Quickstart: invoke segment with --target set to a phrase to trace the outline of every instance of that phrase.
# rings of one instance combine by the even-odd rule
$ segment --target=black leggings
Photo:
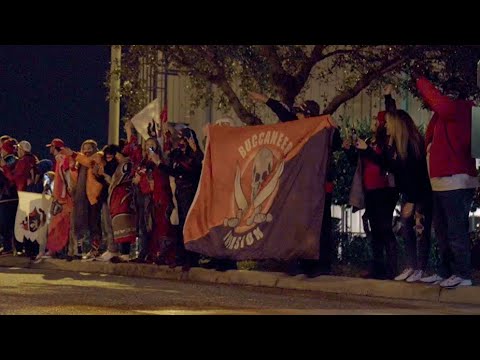
[[[390,279],[397,275],[397,252],[396,239],[392,229],[393,213],[399,198],[396,188],[383,188],[374,190],[367,191],[365,197],[367,217],[368,217],[371,229],[371,233],[372,239],[371,243],[373,256],[373,272],[377,275],[383,275]],[[385,264],[384,255],[385,250],[387,260]]]
[[[415,203],[402,202],[401,220],[402,226],[401,232],[405,243],[407,258],[407,266],[411,268],[425,271],[427,267],[429,258],[431,239],[432,211],[432,200],[430,195],[423,200]]]

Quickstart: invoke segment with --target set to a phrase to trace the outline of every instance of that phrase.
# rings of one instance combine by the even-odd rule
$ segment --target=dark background
[[[66,145],[78,150],[83,141],[90,138],[97,140],[100,146],[106,143],[108,131],[108,103],[106,99],[108,91],[104,84],[109,67],[110,57],[110,45],[0,45],[0,135],[10,135],[19,141],[28,140],[32,145],[32,151],[42,157],[48,156],[45,146],[54,136],[64,140]]]

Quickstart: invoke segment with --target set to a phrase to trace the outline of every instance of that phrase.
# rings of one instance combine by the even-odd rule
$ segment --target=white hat
[[[234,122],[232,118],[228,117],[224,117],[220,119],[218,119],[215,123],[216,125],[225,124],[229,124],[230,126],[234,126]]]
[[[32,148],[30,143],[27,141],[22,141],[17,145],[20,147],[26,152],[30,153]]]

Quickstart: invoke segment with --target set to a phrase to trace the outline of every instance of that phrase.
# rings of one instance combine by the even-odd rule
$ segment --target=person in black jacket
[[[324,217],[322,222],[322,226],[320,240],[320,257],[318,261],[313,260],[301,260],[300,263],[292,263],[289,267],[288,273],[293,276],[301,273],[305,273],[310,277],[314,277],[331,273],[332,257],[335,252],[332,231],[332,222],[331,211],[333,187],[333,181],[335,177],[335,168],[333,162],[333,152],[341,150],[342,142],[338,128],[334,128],[332,133],[330,151],[327,169],[325,188],[325,194]],[[253,101],[264,103],[275,113],[281,122],[293,121],[306,118],[320,116],[320,107],[317,102],[311,100],[307,100],[301,104],[292,107],[291,109],[279,101],[269,98],[262,94],[251,92],[250,96]]]
[[[364,274],[364,278],[385,279],[394,279],[397,275],[397,241],[392,228],[393,216],[399,197],[398,191],[394,183],[393,176],[386,167],[379,164],[384,162],[381,157],[388,157],[388,139],[386,127],[386,113],[395,110],[395,102],[391,95],[391,86],[384,89],[386,111],[380,111],[372,120],[370,128],[373,136],[365,140],[366,147],[357,148],[357,144],[363,144],[363,140],[346,138],[344,142],[345,153],[351,165],[356,166],[360,162],[356,175],[361,175],[362,190],[364,197],[365,215],[369,224],[363,228],[370,228],[372,232],[365,231],[369,236],[373,258],[369,271]],[[355,192],[353,196],[358,196]]]
[[[387,152],[383,156],[379,156],[375,159],[380,165],[394,174],[396,185],[401,195],[402,201],[401,215],[400,219],[402,224],[401,232],[405,242],[407,257],[407,267],[394,279],[398,281],[417,282],[424,276],[428,261],[430,249],[430,238],[432,210],[432,192],[428,174],[424,141],[410,116],[404,110],[397,110],[393,112],[387,112],[386,118],[387,122],[387,133],[390,139]],[[356,147],[362,149],[367,145],[360,139]]]
[[[195,132],[191,129],[186,127],[182,129],[178,132],[178,138],[176,142],[176,148],[172,150],[169,156],[169,165],[163,164],[159,165],[162,170],[170,176],[174,177],[176,185],[175,196],[178,203],[179,225],[179,229],[181,241],[178,242],[179,248],[177,249],[179,254],[184,254],[183,265],[183,270],[187,271],[192,267],[198,267],[200,256],[196,253],[185,249],[183,241],[183,230],[188,212],[194,199],[199,183],[204,155],[201,149]],[[182,262],[181,258],[178,262]]]

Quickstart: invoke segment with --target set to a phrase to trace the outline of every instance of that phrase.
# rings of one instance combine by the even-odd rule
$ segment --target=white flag
[[[157,130],[160,128],[158,124],[160,111],[159,110],[159,104],[158,99],[155,99],[142,110],[131,119],[131,121],[138,133],[146,140],[150,137],[148,133],[148,125],[153,122],[157,123],[156,124]]]
[[[48,216],[52,201],[52,197],[48,195],[18,191],[19,203],[16,216],[15,229],[15,236],[18,242],[22,242],[26,239],[32,241],[36,241],[40,244],[45,244],[47,239],[47,226]]]

